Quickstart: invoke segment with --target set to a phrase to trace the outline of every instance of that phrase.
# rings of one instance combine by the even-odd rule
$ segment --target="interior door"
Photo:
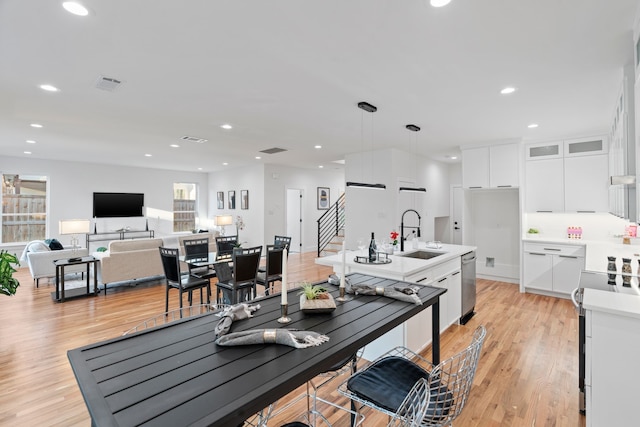
[[[462,245],[462,218],[463,190],[461,186],[452,186],[451,191],[451,199],[452,203],[451,214],[451,241],[453,244]]]
[[[287,189],[286,200],[286,228],[287,236],[291,236],[290,252],[302,252],[302,199],[303,195],[301,189]]]

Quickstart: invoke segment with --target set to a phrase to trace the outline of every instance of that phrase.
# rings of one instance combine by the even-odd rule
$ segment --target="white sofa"
[[[54,260],[85,256],[89,255],[88,249],[84,248],[56,250],[50,250],[48,246],[42,241],[35,241],[30,243],[26,246],[20,261],[27,261],[28,266],[36,287],[38,287],[40,278],[48,278],[55,277],[56,271]],[[82,273],[86,272],[86,265],[79,265],[65,267],[65,274],[74,273]]]
[[[108,248],[108,252],[98,252],[93,254],[100,260],[98,269],[100,282],[104,285],[105,292],[109,283],[128,281],[155,277],[164,275],[162,264],[158,248],[164,245],[163,239],[158,238],[150,239],[116,240],[110,242]]]

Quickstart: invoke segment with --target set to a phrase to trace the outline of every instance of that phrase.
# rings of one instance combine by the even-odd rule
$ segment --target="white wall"
[[[207,177],[206,173],[173,171],[73,162],[57,161],[0,156],[0,173],[28,175],[47,175],[49,184],[48,191],[49,215],[47,219],[47,238],[57,238],[64,244],[70,244],[70,236],[58,236],[58,223],[60,219],[92,218],[93,192],[131,192],[144,193],[146,210],[150,211],[149,228],[156,230],[156,236],[169,235],[173,233],[172,226],[173,182],[192,182],[198,184],[200,193],[199,215],[204,218],[207,212],[209,195]],[[144,229],[144,218],[127,218],[125,219],[98,219],[98,231],[115,229],[127,226],[134,228]]]
[[[326,211],[317,209],[317,187],[328,187],[330,191],[330,203],[334,204],[344,191],[345,185],[344,172],[343,168],[303,169],[287,166],[267,164],[264,171],[264,186],[265,202],[263,214],[264,220],[264,242],[273,242],[273,235],[284,235],[286,231],[286,189],[297,189],[302,190],[303,197],[302,202],[302,234],[301,238],[302,252],[317,251],[317,221]]]

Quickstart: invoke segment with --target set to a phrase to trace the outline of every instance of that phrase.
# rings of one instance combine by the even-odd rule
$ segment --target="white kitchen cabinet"
[[[490,162],[489,147],[480,147],[478,148],[470,148],[462,150],[462,172],[463,188],[489,188],[489,174]]]
[[[509,144],[500,144],[488,146],[472,148],[466,148],[462,150],[462,163],[463,187],[471,189],[517,187],[519,186],[519,144],[511,143]]]
[[[564,178],[565,212],[608,212],[609,206],[608,200],[609,190],[609,174],[608,170],[609,160],[606,154],[588,155],[570,157],[565,157],[564,162]]]
[[[549,159],[530,161],[526,162],[525,171],[525,200],[527,212],[564,212],[564,171],[562,158],[551,158]]]
[[[556,142],[552,142],[538,143],[528,144],[525,149],[526,151],[526,161],[535,160],[541,160],[559,158],[563,158],[563,144],[561,140]]]
[[[566,245],[526,242],[524,246],[523,268],[524,288],[529,289],[534,289],[546,291],[561,295],[569,295],[573,289],[577,288],[580,277],[580,273],[585,267],[585,248],[581,245]]]
[[[503,144],[499,145],[494,145],[489,147],[490,160],[489,179],[490,186],[495,188],[514,187],[519,187],[519,169],[518,165],[519,153],[519,146],[516,144]]]

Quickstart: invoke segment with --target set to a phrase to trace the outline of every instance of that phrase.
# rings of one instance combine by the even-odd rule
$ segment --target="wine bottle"
[[[371,234],[371,239],[369,247],[369,262],[374,262],[376,259],[376,245],[373,231]]]

